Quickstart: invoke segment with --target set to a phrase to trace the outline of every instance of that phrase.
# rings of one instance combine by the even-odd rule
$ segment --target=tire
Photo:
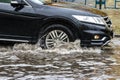
[[[53,48],[57,45],[63,42],[71,42],[75,41],[75,38],[72,32],[69,28],[66,28],[68,27],[60,24],[54,24],[47,26],[46,30],[45,28],[42,35],[39,40],[38,44],[40,44],[40,47],[44,49],[49,49]]]

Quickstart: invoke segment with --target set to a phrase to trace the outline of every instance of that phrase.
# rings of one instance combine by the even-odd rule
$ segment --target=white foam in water
[[[120,39],[116,39],[116,38],[112,40],[112,42],[115,46],[116,45],[120,46]]]
[[[82,66],[91,66],[95,65],[100,66],[105,66],[105,63],[101,62],[91,61],[82,61],[77,63]]]
[[[30,51],[31,49],[31,52],[39,52],[52,53],[63,54],[67,54],[82,53],[98,53],[99,54],[103,51],[99,48],[81,48],[80,46],[80,42],[81,41],[77,40],[75,42],[60,44],[62,45],[57,45],[56,48],[52,49],[42,50],[41,48],[34,45],[26,44],[15,44],[15,46],[13,48],[14,51]]]
[[[80,53],[98,53],[99,54],[103,51],[99,48],[81,48],[80,45],[80,41],[78,40],[74,41],[76,42],[67,43],[61,44],[63,45],[58,45],[57,47],[53,49],[45,50],[47,52],[55,52],[59,54],[67,54]]]
[[[6,59],[13,61],[14,61],[20,60],[17,56],[13,55],[8,58]]]
[[[59,68],[59,67],[51,65],[52,64],[42,65],[36,65],[24,64],[10,64],[8,65],[0,65],[0,69],[2,67],[28,67],[41,68],[50,67],[55,68]]]
[[[0,80],[10,80],[12,78],[10,77],[1,77],[0,75]]]
[[[74,78],[65,78],[65,76],[59,75],[43,75],[45,76],[42,75],[40,76],[28,75],[23,78],[19,78],[16,80],[27,80],[25,79],[29,80],[27,79],[32,80],[74,80]]]
[[[56,74],[55,73],[54,76],[51,71],[47,71],[50,72],[49,75],[38,75],[38,76],[31,73],[32,74],[25,75],[24,77],[20,77],[16,79],[18,80],[27,80],[25,79],[32,80],[76,80],[76,77],[81,76],[76,74],[81,73],[84,77],[85,75],[80,72],[73,74],[71,68],[73,65],[73,69],[75,65],[73,64],[74,60],[78,66],[75,67],[76,71],[77,71],[81,70],[79,69],[81,66],[82,70],[80,71],[84,70],[89,71],[90,69],[95,70],[99,70],[104,73],[106,71],[99,69],[99,67],[103,69],[103,67],[107,66],[105,62],[102,62],[102,60],[104,57],[101,53],[102,53],[102,50],[99,48],[81,48],[80,45],[80,41],[76,41],[72,43],[67,43],[60,45],[59,45],[55,48],[54,49],[50,49],[44,50],[39,47],[35,45],[25,44],[15,44],[13,48],[7,48],[9,47],[1,48],[0,51],[0,61],[1,63],[0,68],[6,68],[10,67],[14,68],[18,67],[17,68],[21,67],[24,68],[29,67],[35,69],[33,68],[43,69],[44,72],[48,73],[47,72],[46,70],[45,72],[43,68],[48,69],[46,68],[51,68],[56,70],[52,72],[56,72]],[[101,75],[95,76],[91,76],[90,80],[107,80],[108,78],[112,78],[112,76],[104,75],[102,75],[98,72],[98,73],[96,72],[95,74],[99,74]],[[4,60],[9,61],[14,61],[16,62],[23,59],[28,60],[28,64],[27,62],[19,63],[13,64],[15,63],[7,64],[2,64],[2,59],[4,63]],[[71,76],[70,77],[66,77],[65,74],[62,73],[62,74],[58,75],[57,74],[62,72],[63,71],[58,72],[56,71],[61,69],[66,70],[66,71],[69,70],[68,73],[70,70],[70,74],[66,74],[67,76]],[[110,61],[115,62],[110,65],[117,65],[116,61],[115,59],[110,57],[105,59],[106,61]],[[45,64],[39,65],[41,64],[35,65],[37,64],[33,65],[29,62],[32,62],[33,60],[33,64],[36,61],[40,62],[38,61],[40,60]],[[10,77],[6,77],[0,76],[0,80],[6,80],[13,79]],[[101,57],[103,58],[98,59],[99,56],[97,58],[91,57],[89,55],[97,55],[101,55]],[[87,57],[85,54],[85,58],[83,61],[82,58],[78,56],[81,56],[81,54],[84,59],[84,53],[88,54],[88,55]],[[118,39],[117,42],[112,43],[115,45],[119,44],[120,41]],[[24,72],[20,74],[15,74],[16,77],[20,75],[24,74]],[[72,54],[78,55],[76,56],[70,54]],[[54,66],[54,62],[56,61],[55,65]],[[46,61],[46,62],[45,63],[42,61]],[[100,61],[95,60],[95,59],[99,60]],[[81,78],[81,80],[85,80],[83,79]],[[53,60],[51,61],[49,61],[49,60]],[[62,67],[62,68],[60,67],[61,65]],[[67,60],[68,58],[68,62]],[[88,58],[88,62],[87,60]],[[29,70],[28,72],[30,72]],[[64,70],[63,72],[65,72]],[[30,58],[30,61],[29,60]],[[3,71],[4,73],[4,70]],[[87,75],[87,72],[86,73]]]
[[[103,74],[103,75],[95,77],[90,78],[90,80],[108,80],[110,78],[114,78],[112,76],[106,75]]]

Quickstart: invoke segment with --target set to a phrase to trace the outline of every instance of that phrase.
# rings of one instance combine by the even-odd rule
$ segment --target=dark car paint
[[[25,39],[30,40],[35,36],[36,36],[37,33],[36,32],[37,29],[39,29],[40,21],[41,23],[40,19],[41,17],[38,18],[38,15],[36,15],[34,10],[32,10],[34,9],[28,6],[26,6],[22,9],[18,11],[15,11],[15,7],[14,9],[10,4],[3,3],[1,4],[0,5],[0,23],[1,27],[0,32],[1,35],[0,36],[2,38],[8,38],[12,39],[16,38],[14,39],[27,40]]]
[[[110,38],[111,35],[108,34],[113,32],[112,31],[112,30],[107,29],[105,26],[105,25],[88,24],[81,22],[77,20],[72,17],[73,14],[76,15],[96,16],[107,16],[106,14],[100,11],[99,12],[95,9],[91,9],[83,7],[78,9],[75,9],[77,8],[73,6],[72,8],[67,8],[67,6],[62,6],[62,7],[57,5],[57,6],[53,4],[47,5],[41,5],[33,4],[30,2],[28,3],[32,5],[33,6],[25,6],[19,10],[15,11],[17,10],[10,5],[11,4],[4,3],[0,3],[0,28],[1,26],[0,32],[0,36],[1,40],[8,39],[24,40],[27,40],[24,42],[37,42],[39,35],[42,34],[47,26],[46,25],[54,23],[60,23],[68,26],[71,31],[72,29],[72,33],[73,31],[76,38],[77,39],[81,39],[84,41],[89,40],[90,42],[92,34],[91,31],[93,32],[95,31],[97,32],[93,34],[98,34],[99,34],[102,32],[103,37],[104,35]],[[85,36],[87,37],[85,39],[84,35]],[[108,32],[108,33],[105,32],[109,31]],[[88,35],[85,35],[86,33]],[[28,1],[30,0],[26,0]]]

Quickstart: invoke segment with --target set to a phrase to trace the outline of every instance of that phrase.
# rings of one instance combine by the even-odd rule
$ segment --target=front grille
[[[108,27],[111,27],[112,23],[110,19],[107,17],[103,17]]]

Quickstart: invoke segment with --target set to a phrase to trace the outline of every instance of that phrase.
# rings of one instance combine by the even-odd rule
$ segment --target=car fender
[[[44,30],[45,30],[47,26],[54,24],[61,24],[67,26],[67,28],[69,28],[73,33],[76,38],[80,37],[79,36],[78,34],[80,34],[80,32],[78,28],[79,28],[77,22],[76,22],[71,19],[64,17],[58,16],[60,17],[57,16],[53,16],[55,17],[51,17],[45,18],[39,32],[41,33],[39,33],[40,35],[39,36],[43,34],[44,34]]]

